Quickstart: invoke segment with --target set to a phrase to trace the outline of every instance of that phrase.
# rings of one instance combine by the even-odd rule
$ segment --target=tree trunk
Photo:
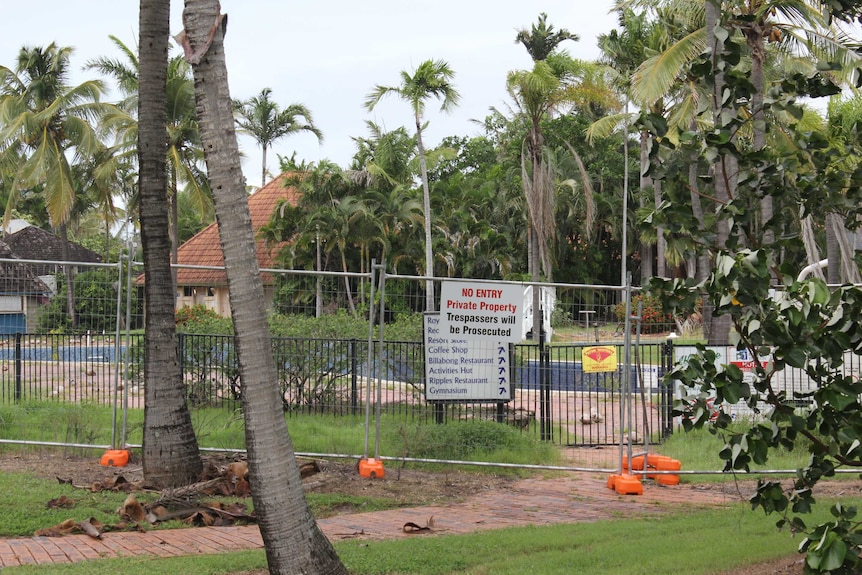
[[[267,154],[267,145],[262,145],[262,157],[261,180],[261,187],[264,187],[266,183],[266,176]]]
[[[68,313],[71,327],[74,332],[78,326],[76,308],[76,302],[74,292],[74,267],[68,263],[70,259],[68,232],[67,223],[59,225],[59,230],[61,241],[61,257],[64,263],[63,270],[66,282],[66,296]]]
[[[837,247],[837,253],[834,257],[839,262],[838,281],[833,282],[830,275],[829,283],[847,283],[857,284],[862,283],[862,276],[855,261],[855,252],[847,236],[847,231],[842,217],[838,214],[832,213],[827,216],[827,237],[831,236]],[[833,256],[828,254],[831,275],[831,266]]]
[[[645,168],[649,161],[648,152],[648,142],[649,134],[646,132],[641,132],[640,137],[640,168],[639,191],[639,204],[640,208],[645,208],[645,198],[651,181],[649,177],[644,174]],[[653,267],[652,248],[641,239],[640,247],[641,285],[645,285],[653,276]]]
[[[541,151],[540,136],[536,134],[530,147],[532,171],[532,186],[531,193],[535,198],[527,203],[530,207],[529,246],[528,264],[533,285],[532,292],[532,341],[540,342],[543,323],[543,316],[541,302],[541,266],[542,254],[540,234],[543,233],[539,226],[543,219],[543,193],[541,189],[541,179],[540,174],[541,164],[540,157]]]
[[[347,575],[347,571],[309,511],[277,387],[272,383],[277,380],[252,227],[236,138],[223,44],[225,27],[217,0],[186,0],[183,16],[187,37],[184,42],[185,54],[193,63],[196,103],[205,158],[215,202],[215,209],[227,274],[231,309],[235,327],[245,422],[252,495],[271,575]]]
[[[202,464],[185,396],[185,388],[179,365],[174,308],[175,300],[170,264],[170,249],[166,162],[167,139],[165,86],[167,73],[170,0],[140,0],[139,126],[139,162],[140,220],[145,276],[145,416],[143,438],[143,472],[148,484],[162,488],[186,485],[197,480],[202,470]]]
[[[763,32],[757,22],[753,22],[751,27],[745,30],[745,36],[751,55],[751,82],[754,88],[751,98],[751,102],[753,125],[753,151],[757,152],[765,148],[766,142],[766,130],[764,110],[764,85],[763,66],[765,58]],[[774,243],[774,234],[768,225],[773,216],[773,197],[767,193],[760,199],[760,221],[762,232],[762,243],[765,247]],[[762,171],[758,167],[758,172]]]
[[[688,181],[690,192],[692,214],[697,220],[701,228],[704,229],[705,220],[699,189],[699,156],[696,152],[692,152],[688,172]],[[699,283],[705,280],[708,276],[710,271],[709,262],[709,255],[707,251],[702,249],[698,253],[696,260],[696,266],[694,275],[695,281]],[[692,118],[690,125],[692,131],[696,130],[696,118]]]
[[[532,335],[531,340],[538,343],[541,337],[543,321],[543,316],[541,302],[541,287],[539,283],[541,279],[540,267],[539,242],[535,228],[532,224],[529,228],[529,234],[530,238],[529,245],[529,264],[532,284],[532,322],[531,331]]]
[[[348,274],[348,268],[344,249],[340,249],[341,256],[342,270],[344,273],[344,279],[345,291],[351,316],[356,316],[356,309],[352,293],[349,275]]]
[[[432,223],[430,201],[430,189],[428,180],[426,156],[424,146],[422,139],[421,118],[416,116],[417,138],[417,142],[423,190],[423,203],[425,235],[425,277],[434,277],[433,256],[433,251],[431,227]],[[433,280],[426,280],[426,311],[431,312],[435,311],[435,288]]]
[[[715,75],[712,97],[713,120],[717,130],[723,125],[721,120],[722,114],[726,110],[723,99],[724,82],[724,72],[717,69],[716,62],[720,53],[724,51],[715,34],[715,28],[720,22],[720,0],[707,0],[705,4],[705,14],[707,42],[711,53]],[[730,188],[735,174],[735,166],[730,156],[721,155],[712,166],[716,200],[721,204],[728,202],[732,192]],[[709,345],[722,345],[728,343],[731,326],[731,317],[727,315],[713,317],[710,309],[704,309],[704,326]],[[721,250],[725,249],[729,238],[729,225],[726,219],[719,218],[716,225],[716,249]]]
[[[170,212],[170,221],[171,257],[171,263],[175,264],[178,263],[179,233],[178,226],[179,226],[178,205],[178,186],[176,170],[171,170],[171,193],[169,194]],[[178,271],[176,267],[171,267],[171,275],[174,293],[173,305],[176,307],[176,295],[178,287]]]
[[[666,262],[666,241],[664,237],[664,230],[662,226],[656,226],[656,232],[657,236],[656,241],[656,277],[668,277]],[[653,191],[653,196],[655,209],[658,210],[662,201],[662,184],[661,180],[656,180],[652,179]]]
[[[840,216],[834,213],[830,213],[826,215],[826,224],[825,228],[828,265],[827,270],[827,283],[834,285],[842,283],[841,272],[840,246],[838,242],[837,231],[834,221],[837,217],[840,221]]]

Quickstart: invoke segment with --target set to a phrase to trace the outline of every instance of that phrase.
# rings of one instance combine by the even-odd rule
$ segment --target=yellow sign
[[[583,372],[587,373],[608,372],[613,372],[617,370],[617,351],[615,346],[591,346],[583,349],[582,354],[582,364]]]

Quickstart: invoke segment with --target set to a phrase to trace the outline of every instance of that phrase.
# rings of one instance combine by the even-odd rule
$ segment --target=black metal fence
[[[547,441],[563,445],[605,445],[617,443],[621,433],[634,433],[656,443],[672,431],[672,390],[660,381],[670,362],[669,346],[663,342],[638,346],[640,361],[632,361],[629,393],[625,393],[623,368],[607,373],[585,373],[581,359],[585,344],[547,345],[543,343],[509,345],[513,368],[511,400],[504,402],[428,402],[425,397],[424,349],[421,342],[374,342],[370,351],[367,341],[295,338],[275,338],[272,345],[285,414],[359,415],[379,400],[381,413],[405,421],[430,423],[479,418],[515,425]],[[130,408],[143,407],[142,335],[117,340],[111,336],[74,337],[45,334],[16,334],[0,338],[0,403],[37,400],[91,402],[106,404],[125,401]],[[240,408],[242,394],[233,336],[179,334],[179,357],[191,407]],[[610,342],[618,354],[622,358],[623,344]],[[623,409],[630,411],[623,424]]]

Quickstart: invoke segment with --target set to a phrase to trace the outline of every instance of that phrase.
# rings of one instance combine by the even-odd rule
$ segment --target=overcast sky
[[[473,136],[480,132],[470,119],[485,119],[490,107],[506,107],[505,78],[509,70],[530,68],[531,62],[524,48],[513,41],[518,29],[529,28],[543,11],[556,29],[564,28],[580,36],[580,42],[563,44],[573,57],[587,59],[597,58],[596,36],[617,26],[611,0],[434,0],[322,0],[301,2],[280,0],[222,0],[222,9],[229,17],[226,52],[232,97],[246,99],[269,87],[281,107],[298,102],[309,108],[325,139],[320,145],[312,134],[303,133],[278,140],[268,156],[269,171],[278,173],[277,153],[288,157],[294,150],[301,161],[329,159],[346,168],[356,148],[352,137],[367,137],[366,120],[372,120],[390,130],[406,125],[412,134],[412,117],[407,104],[390,95],[371,114],[362,107],[365,97],[375,84],[398,86],[402,69],[411,73],[422,60],[444,59],[456,73],[454,83],[462,97],[460,106],[447,116],[433,100],[428,103],[426,147],[434,147],[446,135]],[[76,48],[71,61],[77,83],[89,76],[80,71],[87,60],[100,56],[120,57],[107,36],[114,35],[130,46],[137,46],[138,2],[131,0],[41,0],[34,2],[4,0],[0,36],[0,64],[14,68],[16,56],[22,46],[44,46],[51,42]],[[244,172],[250,185],[260,185],[260,151],[252,139],[240,137]],[[171,34],[181,31],[182,1],[173,0]]]

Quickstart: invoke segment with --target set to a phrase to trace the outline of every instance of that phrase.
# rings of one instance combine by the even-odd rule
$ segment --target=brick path
[[[331,541],[350,538],[377,540],[390,538],[423,536],[435,533],[455,534],[515,526],[584,522],[635,515],[657,515],[669,512],[682,506],[721,506],[740,499],[738,494],[724,493],[717,487],[707,488],[685,484],[665,488],[647,481],[642,496],[621,496],[606,487],[607,476],[571,474],[551,479],[529,479],[516,482],[510,490],[485,492],[468,497],[465,501],[450,506],[436,505],[338,516],[317,521]],[[263,547],[257,525],[162,530],[147,532],[106,532],[100,541],[85,535],[71,535],[57,538],[37,537],[0,540],[0,567],[34,564],[66,563],[103,558],[143,555],[165,557],[195,554],[213,554]],[[419,535],[405,533],[404,524],[411,522],[421,527],[427,526],[432,517],[431,529]]]

